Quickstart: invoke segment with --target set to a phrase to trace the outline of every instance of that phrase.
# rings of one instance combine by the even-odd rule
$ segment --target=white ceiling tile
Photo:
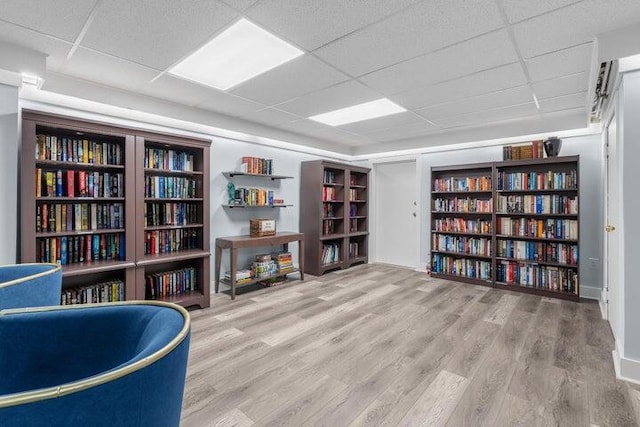
[[[426,0],[387,19],[346,36],[317,50],[317,54],[338,68],[354,76],[358,76],[471,38],[504,26],[495,2],[488,3],[484,0]]]
[[[543,99],[539,99],[541,110],[546,113],[582,107],[586,109],[588,99],[586,91],[558,97]]]
[[[383,129],[419,124],[425,122],[425,120],[408,111],[406,112],[391,115],[344,125],[343,125],[338,128],[359,134],[364,134],[369,133]]]
[[[481,72],[432,86],[427,86],[410,90],[389,96],[391,100],[409,109],[415,109],[453,101],[468,97],[497,91],[523,85],[527,83],[525,76],[519,63],[517,63]]]
[[[378,99],[381,95],[355,80],[350,80],[291,100],[277,105],[277,108],[303,117],[307,117],[362,103]]]
[[[2,0],[0,10],[0,19],[10,22],[68,41],[73,42],[79,34],[97,0],[88,0],[79,2],[75,0],[60,0],[52,1],[30,0]]]
[[[190,106],[196,105],[218,94],[222,94],[219,90],[205,86],[167,74],[164,74],[148,84],[141,90],[146,94],[157,97],[176,102]]]
[[[413,125],[403,126],[379,130],[374,132],[368,133],[365,135],[378,142],[383,142],[395,140],[399,140],[416,137],[437,131],[439,131],[437,127],[426,122],[421,122]]]
[[[122,0],[105,0],[83,40],[81,45],[157,69],[165,69],[200,47],[240,15],[225,4],[216,0],[191,0],[188,4],[171,0],[138,1]]]
[[[78,48],[72,56],[59,71],[62,73],[87,80],[123,89],[132,90],[140,89],[150,82],[158,73],[158,71],[118,58],[83,48]]]
[[[585,71],[589,71],[590,67],[593,48],[593,43],[583,45],[539,56],[525,61],[532,81],[534,82],[573,74]]]
[[[574,74],[554,79],[546,80],[538,82],[532,84],[533,90],[536,95],[539,99],[555,97],[579,92],[586,91],[588,87],[588,72],[582,72],[580,73]]]
[[[583,0],[538,0],[534,1],[528,0],[502,0],[505,12],[510,23],[518,22],[565,6],[582,1]]]
[[[530,58],[535,56],[592,41],[597,34],[632,24],[640,20],[640,0],[585,0],[570,6],[524,21],[512,26],[516,41],[525,58]]]
[[[272,126],[278,126],[282,124],[300,120],[300,117],[294,115],[289,113],[272,108],[267,108],[241,116],[241,118],[250,121]]]
[[[72,46],[71,43],[62,41],[25,28],[11,23],[0,21],[0,40],[47,54],[47,59],[46,61],[48,70],[58,70],[66,60],[66,57]]]
[[[247,16],[251,19],[290,41],[308,50],[313,50],[329,42],[337,39],[362,27],[377,21],[420,0],[378,0],[356,1],[332,0],[261,0],[247,12]]]
[[[450,103],[442,104],[415,111],[416,113],[428,119],[433,120],[486,110],[515,105],[528,103],[533,100],[533,95],[529,85],[525,85],[508,89],[478,96],[464,99]]]
[[[222,0],[223,2],[237,10],[242,11],[244,11],[256,3],[257,0]]]
[[[474,113],[434,120],[435,123],[443,128],[462,127],[471,126],[486,125],[495,122],[518,118],[526,116],[530,116],[538,114],[538,110],[533,102],[524,104],[489,110],[480,111]]]
[[[248,99],[268,105],[274,105],[327,87],[346,80],[348,76],[332,68],[311,55],[303,55],[242,84],[229,92]]]
[[[234,95],[218,91],[212,90],[206,100],[196,105],[196,107],[232,116],[239,116],[263,109],[265,106],[261,104],[250,101]]]
[[[373,88],[385,93],[395,93],[419,86],[424,86],[464,76],[468,74],[519,61],[510,38],[506,30],[499,30],[441,50],[371,73],[360,78],[361,81]]]

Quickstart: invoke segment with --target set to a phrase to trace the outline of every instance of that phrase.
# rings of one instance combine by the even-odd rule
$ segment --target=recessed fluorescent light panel
[[[386,98],[382,98],[377,100],[368,102],[309,117],[309,119],[323,123],[332,126],[339,126],[345,124],[401,113],[407,110]]]
[[[304,52],[280,39],[249,21],[243,18],[169,70],[171,74],[222,90],[227,90],[239,84],[291,60],[303,54]]]

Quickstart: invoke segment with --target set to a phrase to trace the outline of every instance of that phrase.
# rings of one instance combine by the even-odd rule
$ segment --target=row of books
[[[328,187],[324,186],[323,189],[322,200],[325,201],[333,201],[337,200],[337,192],[335,187]]]
[[[431,267],[433,273],[439,273],[462,277],[484,280],[492,280],[492,263],[489,261],[485,261],[470,259],[462,259],[440,254],[434,253],[432,257],[432,263]]]
[[[64,289],[61,294],[61,305],[83,304],[100,303],[123,301],[125,300],[125,283],[121,280],[112,280],[105,282],[97,283],[92,285],[67,289]]]
[[[260,279],[272,277],[278,274],[278,265],[273,259],[269,258],[268,260],[260,261],[253,261],[251,268],[255,279]]]
[[[197,185],[196,180],[190,178],[182,177],[156,176],[147,175],[145,178],[145,198],[197,198]]]
[[[488,191],[492,190],[492,180],[490,176],[485,176],[481,177],[459,177],[438,178],[434,180],[434,191],[439,192],[455,192],[484,191]]]
[[[498,206],[498,212],[503,213],[559,214],[569,214],[578,215],[578,196],[550,195],[512,195],[504,196],[500,195],[497,200]]]
[[[145,255],[152,255],[176,252],[199,248],[199,240],[198,231],[193,229],[174,229],[170,230],[162,230],[146,231],[145,236],[144,247]]]
[[[552,171],[542,172],[510,172],[498,171],[498,190],[543,190],[548,189],[561,190],[575,190],[578,186],[577,170],[572,170],[567,172],[556,172]]]
[[[103,197],[124,197],[124,177],[122,173],[115,173],[79,170],[81,171],[68,170],[46,171],[40,168],[36,168],[36,197],[90,197],[94,198]]]
[[[190,172],[194,170],[194,155],[188,152],[171,150],[151,147],[145,147],[144,167],[151,169],[158,169],[176,171],[186,171]]]
[[[277,265],[278,274],[284,275],[293,272],[297,269],[293,263],[292,254],[289,252],[282,252],[273,255],[273,259],[274,259]]]
[[[119,229],[124,228],[125,224],[124,213],[124,205],[121,203],[111,203],[107,204],[101,203],[52,204],[42,203],[36,205],[36,232],[56,232],[83,231],[107,229]]]
[[[145,299],[157,299],[177,295],[182,295],[194,291],[198,289],[197,274],[196,268],[191,267],[181,269],[150,274],[145,275]]]
[[[435,231],[440,232],[472,233],[483,234],[490,234],[492,231],[492,221],[481,219],[477,220],[475,219],[453,218],[446,217],[448,218],[441,218],[435,219],[434,223]]]
[[[498,257],[511,258],[525,261],[546,262],[577,266],[578,262],[578,246],[573,244],[569,244],[553,242],[540,242],[498,239],[497,246],[497,251]]]
[[[453,198],[435,198],[433,208],[437,212],[453,212],[466,213],[470,212],[491,213],[493,210],[493,206],[492,199],[462,198],[457,197]]]
[[[336,182],[336,177],[337,175],[335,171],[325,169],[323,175],[323,183],[328,184],[335,184]]]
[[[99,234],[76,236],[67,236],[47,238],[37,238],[36,262],[53,263],[64,265],[87,262],[107,260],[125,260],[125,238],[124,233],[106,233]]]
[[[461,254],[487,256],[491,256],[491,251],[492,239],[488,238],[480,238],[460,236],[453,236],[438,234],[432,234],[432,250],[437,251],[455,252]]]
[[[337,229],[342,226],[342,220],[341,220],[326,219],[322,221],[322,227],[323,225],[322,234],[324,235],[335,234]],[[343,230],[338,230],[341,231]]]
[[[109,142],[101,142],[78,138],[64,137],[54,135],[38,134],[37,139],[35,155],[36,160],[43,160],[60,161],[76,163],[86,163],[100,165],[122,165],[122,151],[121,144]]]
[[[360,197],[360,193],[359,189],[349,189],[349,200],[352,201],[357,201],[364,200]]]
[[[499,234],[522,237],[546,238],[559,239],[567,239],[578,240],[578,221],[573,219],[545,219],[497,217],[497,230]]]
[[[503,160],[513,160],[536,159],[540,159],[544,157],[544,148],[542,140],[537,140],[529,143],[509,146],[503,146]]]
[[[349,258],[356,258],[360,256],[360,244],[357,242],[350,242],[349,245]]]
[[[253,271],[250,269],[244,269],[240,270],[236,270],[236,283],[238,284],[242,284],[247,283],[253,280]],[[226,271],[224,275],[224,278],[228,281],[232,280],[231,279],[231,271]]]
[[[350,217],[359,216],[358,214],[359,206],[358,204],[351,203],[349,206],[349,215]]]
[[[241,188],[235,188],[235,203],[238,204],[252,206],[269,206],[274,204],[275,201],[274,190],[267,190],[259,188]]]
[[[364,218],[360,219],[356,218],[353,218],[349,220],[349,231],[351,232],[355,232],[359,231],[359,222],[363,222],[364,220]]]
[[[241,160],[241,164],[240,171],[245,173],[254,174],[258,174],[273,175],[273,163],[272,159],[267,159],[248,156],[243,156]]]
[[[198,204],[190,203],[171,203],[165,202],[161,203],[153,202],[147,202],[144,207],[145,227],[150,226],[182,226],[198,222],[198,212],[199,208]]]
[[[577,294],[579,285],[579,277],[576,270],[567,269],[550,266],[540,266],[528,264],[522,264],[514,262],[502,261],[497,264],[496,274],[497,281],[522,286],[557,291],[567,292]]]
[[[334,243],[332,244],[324,244],[322,249],[321,260],[321,265],[327,265],[339,262],[340,260],[340,253],[341,245],[338,243]]]
[[[336,204],[330,203],[324,203],[323,206],[323,217],[325,218],[329,218],[337,216],[336,213],[336,207],[335,209]]]

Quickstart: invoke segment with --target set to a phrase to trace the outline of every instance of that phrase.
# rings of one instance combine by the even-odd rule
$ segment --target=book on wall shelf
[[[265,179],[272,181],[271,185],[280,185],[274,181],[294,178],[292,176],[276,175],[273,174],[273,160],[247,156],[243,156],[241,159],[240,171],[225,171],[223,174],[229,181],[227,188],[228,195],[227,199],[227,203],[222,204],[223,207],[232,208],[262,208],[266,207],[275,208],[283,208],[293,206],[277,195],[276,190],[269,188],[236,185],[234,178],[245,178],[236,182],[257,183],[261,178],[263,184]]]
[[[432,168],[431,269],[433,276],[573,300],[579,299],[579,158],[575,156],[542,159],[518,163],[509,161]],[[480,180],[486,184],[479,186]]]
[[[175,238],[183,245],[180,227],[203,228],[201,211],[195,212],[189,203],[178,202],[178,198],[191,196],[198,180],[203,181],[198,158],[175,148],[172,143],[185,141],[178,137],[149,133],[113,125],[24,110],[22,118],[21,193],[21,262],[54,262],[62,265],[63,281],[61,304],[84,304],[145,298],[143,255],[138,251],[145,246],[146,231],[154,233],[153,250],[178,249]],[[144,145],[145,138],[157,137],[164,145]],[[196,303],[203,307],[208,306],[208,289]],[[187,233],[183,244],[191,244]],[[170,203],[164,203],[169,197],[175,199]],[[190,140],[193,145],[205,142]]]
[[[305,272],[317,275],[335,269],[344,269],[356,264],[368,262],[368,179],[369,169],[328,161],[311,161],[302,163],[302,178],[300,196],[302,207],[300,218],[300,229],[305,235]]]

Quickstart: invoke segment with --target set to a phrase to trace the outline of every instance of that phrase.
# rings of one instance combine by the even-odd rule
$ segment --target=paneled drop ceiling
[[[169,115],[180,110],[177,118],[344,153],[359,154],[474,140],[474,135],[494,138],[587,127],[590,102],[589,87],[596,35],[640,22],[640,1],[636,0],[261,0],[139,0],[3,0],[0,9],[0,40],[47,53],[47,71],[43,90]],[[242,16],[305,51],[304,55],[224,92],[167,75],[169,68],[220,33]],[[313,122],[306,117],[384,97],[388,98],[409,110],[400,114],[334,127]]]

